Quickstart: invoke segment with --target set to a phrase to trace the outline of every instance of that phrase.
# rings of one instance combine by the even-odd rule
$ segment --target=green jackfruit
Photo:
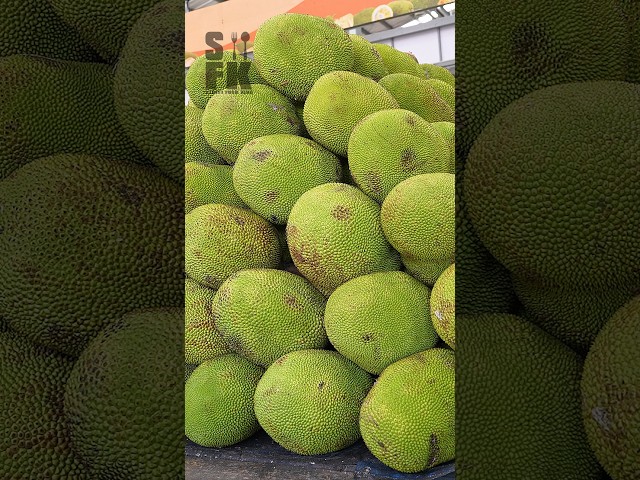
[[[84,462],[91,466],[92,478],[111,479],[134,478],[144,480],[164,478],[179,478],[184,475],[183,421],[184,417],[183,364],[183,308],[134,310],[103,330],[86,348],[74,366],[66,386],[64,404],[74,449]]]
[[[234,189],[232,175],[232,167],[225,165],[213,165],[197,162],[190,162],[185,164],[185,213],[188,213],[198,206],[214,203],[218,203],[230,205],[242,208],[246,208],[246,206]]]
[[[99,331],[132,309],[179,304],[182,298],[183,264],[181,257],[184,239],[181,229],[183,191],[155,169],[113,159],[80,155],[59,155],[31,162],[0,182],[0,251],[4,252],[0,259],[0,316],[7,320],[11,328],[35,342],[70,356],[78,356]],[[88,291],[99,301],[87,301]]]
[[[183,163],[185,148],[182,131],[176,132],[176,120],[183,114],[184,103],[182,68],[178,72],[176,67],[184,55],[184,12],[183,5],[172,0],[164,0],[143,13],[132,27],[115,69],[114,96],[117,114],[126,132],[142,152],[168,176],[182,184],[184,176]]]
[[[637,161],[640,141],[634,126],[640,123],[640,84],[604,81],[563,84],[536,91],[516,101],[495,116],[476,141],[467,161],[464,180],[464,192],[473,226],[490,252],[513,273],[563,285],[612,288],[638,278],[640,259],[640,210],[634,207],[640,203],[640,172]]]
[[[443,137],[426,121],[415,113],[401,109],[380,110],[367,116],[355,126],[348,142],[348,160],[350,173],[362,191],[380,204],[393,188],[402,181],[412,176],[425,173],[443,173],[449,171],[450,155],[449,147]]]
[[[357,123],[369,114],[380,110],[398,108],[398,103],[394,100],[393,96],[373,80],[352,72],[342,71],[334,71],[323,76],[314,84],[305,103],[303,116],[305,125],[312,138],[326,148],[341,156],[346,156],[349,137]]]
[[[385,76],[381,79],[379,84],[391,93],[401,108],[411,111],[418,114],[430,123],[437,122],[454,122],[454,109],[436,91],[426,78],[418,78],[415,76],[404,73],[396,73]]]
[[[312,140],[289,134],[277,134],[260,137],[247,143],[240,152],[233,169],[233,185],[239,196],[257,213],[274,224],[286,224],[291,209],[300,196],[308,190],[320,184],[341,181],[342,169],[339,158]]]
[[[236,354],[227,354],[205,362],[196,368],[185,384],[185,432],[187,437],[197,444],[209,447],[223,447],[232,445],[248,438],[259,430],[259,425],[254,412],[253,401],[256,386],[265,370]]]
[[[437,79],[432,78],[428,78],[426,81],[436,92],[442,99],[446,101],[449,106],[455,111],[455,88],[451,85],[444,81]]]
[[[235,272],[252,268],[277,268],[281,260],[281,251],[277,233],[274,226],[250,210],[222,204],[207,204],[196,208],[185,216],[185,270],[188,276],[204,285],[217,290],[224,281]]]
[[[451,86],[455,86],[455,77],[447,68],[431,64],[419,64],[424,70],[428,79],[436,79],[441,80],[451,85]]]
[[[204,136],[202,129],[202,116],[205,111],[191,104],[185,107],[185,163],[196,161],[209,164],[225,164],[224,159],[209,145]]]
[[[373,377],[337,352],[322,350],[299,350],[287,354],[275,361],[266,371],[258,384],[255,395],[255,412],[260,425],[275,441],[288,450],[304,455],[323,454],[340,450],[355,443],[360,437],[358,420],[361,404],[373,383]]]
[[[254,62],[260,76],[272,86],[291,99],[300,100],[306,98],[315,82],[326,73],[337,70],[350,70],[353,66],[354,60],[353,45],[348,35],[336,23],[315,16],[291,13],[285,13],[271,17],[260,26],[255,35],[254,48]]]
[[[328,183],[313,188],[302,195],[291,210],[286,230],[288,243],[292,258],[299,271],[317,288],[327,297],[340,285],[353,278],[378,271],[400,270],[400,261],[398,255],[384,237],[380,222],[380,206],[355,187],[341,183]]]
[[[589,446],[582,423],[580,408],[580,380],[583,363],[580,356],[533,324],[513,315],[482,315],[458,316],[456,323],[457,348],[456,391],[457,413],[456,477],[461,480],[494,479],[498,464],[501,478],[540,480],[559,478],[570,480],[601,479],[601,469]]]
[[[431,124],[434,129],[441,135],[447,144],[449,151],[450,155],[449,166],[445,172],[455,174],[455,124],[452,122],[435,122]]]
[[[455,285],[456,281],[455,272],[455,264],[452,264],[439,276],[434,285],[431,294],[430,300],[431,318],[435,329],[438,334],[447,344],[450,348],[455,349]]]
[[[73,367],[73,361],[66,357],[34,345],[13,332],[0,331],[0,427],[0,475],[3,479],[68,478],[87,480],[92,478],[71,448],[71,438],[64,412],[64,388]]]
[[[352,71],[360,75],[371,78],[376,81],[389,74],[380,55],[372,43],[360,36],[355,34],[350,35],[353,44],[354,60]]]
[[[422,79],[426,79],[425,73],[416,60],[410,55],[385,44],[373,43],[374,47],[378,51],[389,74],[401,73],[411,75]]]
[[[3,134],[0,138],[0,179],[5,177],[14,170],[38,158],[60,153],[75,153],[103,155],[122,160],[145,161],[123,130],[115,113],[112,92],[113,80],[112,69],[109,65],[53,60],[35,56],[16,55],[0,59],[0,125],[4,126]]]
[[[211,312],[217,329],[227,344],[236,352],[258,365],[266,367],[283,355],[294,350],[324,348],[329,344],[323,327],[324,297],[303,277],[285,271],[270,269],[251,269],[238,272],[229,277],[220,287],[211,306]]]

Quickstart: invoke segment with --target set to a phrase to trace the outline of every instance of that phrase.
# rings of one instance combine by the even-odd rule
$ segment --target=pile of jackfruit
[[[454,76],[442,67],[419,64],[414,56],[345,32],[332,21],[307,15],[287,13],[272,17],[260,26],[253,42],[253,61],[230,51],[211,52],[194,60],[185,77],[189,101],[185,108],[185,380],[185,434],[198,445],[221,448],[246,440],[261,428],[283,448],[304,455],[324,454],[348,447],[362,438],[371,452],[386,465],[403,472],[419,472],[455,458],[454,358],[455,338],[454,252],[455,248]]]

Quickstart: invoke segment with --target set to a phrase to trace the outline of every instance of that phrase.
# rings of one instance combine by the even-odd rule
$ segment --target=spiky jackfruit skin
[[[593,288],[586,289],[569,285],[559,285],[539,279],[525,277],[518,275],[511,275],[513,287],[519,300],[524,308],[523,316],[582,355],[586,355],[598,333],[612,315],[634,295],[640,294],[640,281],[631,282],[614,288],[597,289]]]
[[[600,80],[624,80],[626,71],[626,43],[623,17],[614,13],[602,21],[593,15],[594,9],[616,10],[617,0],[588,0],[571,4],[571,15],[559,16],[553,12],[555,0],[544,0],[536,3],[508,0],[499,6],[512,12],[504,22],[496,22],[496,10],[477,3],[458,5],[456,27],[467,32],[471,37],[484,38],[483,42],[462,42],[456,56],[456,71],[458,92],[457,107],[458,147],[460,162],[464,162],[473,143],[494,115],[517,99],[537,89],[563,83]]]
[[[224,91],[232,92],[239,89],[243,85],[252,83],[249,74],[251,70],[252,62],[238,54],[234,60],[232,51],[223,51],[219,53],[214,52],[200,56],[190,66],[185,78],[186,89],[192,102],[201,109],[205,108],[210,98],[215,94]]]
[[[451,264],[438,278],[435,283],[431,292],[430,303],[431,319],[438,336],[444,340],[448,346],[455,350],[455,264]]]
[[[108,480],[135,478],[149,480],[161,478],[179,478],[184,476],[184,460],[183,431],[184,409],[183,370],[184,308],[142,309],[130,312],[101,332],[84,351],[74,366],[66,386],[64,404],[74,449],[84,462],[91,466],[92,477]]]
[[[340,285],[353,278],[378,271],[400,270],[400,257],[384,237],[380,222],[380,207],[357,188],[343,183],[327,183],[314,188],[304,193],[295,204],[290,214],[286,230],[288,243],[292,258],[299,271],[319,290],[327,297]]]
[[[343,173],[339,158],[314,141],[299,136],[287,134],[277,134],[258,138],[247,143],[240,152],[233,169],[233,185],[239,196],[257,213],[272,223],[285,225],[291,209],[299,197],[308,190],[323,183],[339,182]]]
[[[72,0],[48,0],[56,12],[70,25],[90,44],[94,47],[107,62],[114,64],[125,44],[128,35],[134,24],[143,13],[161,0],[138,0],[134,2],[129,2],[125,0],[111,0],[107,2],[95,0],[81,4]]]
[[[350,70],[353,66],[354,60],[353,45],[348,35],[336,23],[315,16],[292,13],[284,13],[272,17],[263,23],[256,32],[254,44],[254,62],[258,72],[269,84],[288,97],[297,101],[306,98],[315,82],[326,73],[337,70]]]
[[[444,67],[439,66],[431,64],[419,64],[424,69],[427,79],[437,79],[445,82],[455,87],[455,77],[449,70]]]
[[[281,251],[277,233],[274,226],[250,210],[222,204],[207,204],[196,208],[185,216],[185,270],[187,275],[203,285],[217,290],[227,278],[237,271],[253,268],[277,268],[281,259]]]
[[[247,208],[246,204],[243,202],[234,189],[232,175],[232,167],[228,165],[213,165],[196,162],[185,163],[185,213],[188,213],[198,206],[215,203],[227,204],[241,208]]]
[[[267,85],[251,85],[251,93],[240,93],[236,94],[220,93],[213,96],[209,101],[203,115],[203,132],[208,143],[232,166],[235,162],[241,149],[250,141],[263,136],[275,134],[287,134],[298,135],[301,131],[301,121],[296,114],[295,107],[286,97]]]
[[[37,56],[15,55],[0,59],[0,124],[4,125],[3,134],[0,138],[0,179],[33,160],[58,153],[77,153],[103,155],[129,161],[145,162],[143,157],[126,135],[115,113],[112,93],[113,81],[112,67],[102,64],[52,60]]]
[[[78,356],[97,333],[131,309],[179,303],[182,297],[183,265],[179,252],[183,250],[184,238],[181,226],[183,191],[155,169],[113,159],[76,155],[59,155],[31,162],[1,182],[0,197],[0,249],[5,253],[0,259],[0,317],[4,317],[12,328],[33,341],[70,356]],[[87,291],[101,300],[97,302],[87,302]]]
[[[324,322],[328,337],[337,351],[370,373],[378,375],[391,364],[407,356],[435,346],[438,339],[430,318],[430,289],[404,272],[379,272],[358,277],[339,286],[328,299],[325,313]]]
[[[454,110],[436,91],[429,83],[426,78],[418,78],[412,75],[404,73],[397,73],[384,76],[378,84],[390,92],[399,105],[399,107],[416,113],[430,123],[439,122],[454,122]]]
[[[434,173],[413,176],[395,186],[382,204],[380,219],[385,236],[394,248],[404,257],[421,260],[434,261],[453,259],[455,251],[455,199],[454,190],[455,176],[447,173]]]
[[[435,122],[430,125],[441,135],[441,136],[445,141],[448,147],[450,155],[449,164],[446,173],[455,174],[455,124],[452,122]]]
[[[426,75],[418,62],[410,55],[385,44],[374,43],[373,45],[380,55],[387,70],[391,74],[402,73],[414,76],[421,79],[425,79]]]
[[[204,163],[217,165],[226,163],[222,157],[210,146],[206,140],[202,131],[202,118],[204,110],[199,108],[192,104],[185,106],[185,163],[198,161]]]
[[[224,447],[232,445],[248,438],[259,430],[259,425],[254,412],[253,401],[256,387],[265,369],[236,354],[231,353],[206,361],[195,369],[185,384],[185,434],[192,441],[205,447]]]
[[[169,177],[182,184],[184,177],[183,167],[185,146],[182,132],[174,120],[183,114],[184,102],[183,75],[176,70],[184,55],[184,12],[183,5],[172,0],[164,0],[144,12],[132,27],[116,66],[114,82],[114,98],[118,117],[128,135],[142,152]]]
[[[255,412],[260,425],[275,441],[288,450],[304,455],[322,454],[340,450],[356,442],[360,437],[358,419],[361,404],[373,383],[373,379],[369,374],[335,351],[319,350],[299,350],[287,354],[275,361],[266,371],[258,384],[255,395]]]
[[[640,3],[636,0],[618,0],[627,31],[628,44],[627,70],[627,74],[625,78],[628,82],[640,83]]]
[[[389,109],[372,113],[360,121],[353,130],[348,143],[348,156],[349,170],[354,180],[363,192],[380,204],[394,187],[403,180],[418,174],[447,172],[449,170],[450,154],[448,145],[439,133],[426,121],[418,115],[410,111],[401,109]]]
[[[446,101],[449,106],[455,111],[455,87],[451,85],[444,81],[432,78],[428,78],[426,81],[436,92],[442,99]]]
[[[18,54],[37,55],[49,58],[87,62],[98,61],[99,57],[93,49],[88,45],[74,29],[63,21],[54,10],[50,2],[43,2],[36,0],[19,1],[15,0],[3,1],[3,13],[0,19],[0,58]]]
[[[640,272],[640,211],[632,206],[640,204],[640,170],[636,167],[640,142],[632,125],[640,123],[640,84],[602,81],[557,85],[536,91],[516,101],[495,116],[476,141],[467,161],[464,180],[464,194],[475,230],[490,252],[513,273],[538,278],[561,285],[585,286],[611,288],[633,281]],[[616,138],[603,143],[602,138]]]
[[[495,467],[499,464],[502,478],[546,479],[555,477],[572,480],[602,479],[602,471],[588,444],[582,421],[580,406],[580,379],[583,365],[582,358],[559,341],[532,324],[516,316],[499,314],[460,316],[456,318],[457,351],[456,388],[457,411],[456,415],[456,476],[462,480],[495,479]],[[486,432],[492,432],[489,439]]]
[[[226,344],[221,335],[216,329],[214,320],[211,310],[216,291],[204,286],[193,280],[186,278],[185,283],[185,337],[184,341],[185,357],[185,363],[198,365],[206,361],[224,354],[232,353],[231,348]]]
[[[360,75],[370,78],[376,81],[389,74],[380,55],[371,42],[360,36],[355,34],[349,35],[353,44],[354,60],[352,71]]]
[[[590,445],[601,464],[613,479],[636,479],[640,470],[640,459],[636,448],[640,443],[640,412],[638,400],[640,396],[640,380],[638,346],[640,342],[640,296],[636,296],[615,312],[598,334],[586,358],[581,382],[582,404],[582,417]]]
[[[429,287],[433,287],[437,280],[448,267],[453,263],[453,259],[449,258],[442,260],[424,260],[406,256],[401,256],[402,262],[407,272],[412,276]]]
[[[455,455],[455,354],[449,349],[434,348],[408,356],[388,366],[378,378],[362,404],[359,424],[365,444],[378,459],[392,468],[407,473],[418,472],[453,459]]]
[[[303,115],[305,126],[313,139],[336,154],[345,157],[347,153],[348,141],[353,129],[359,121],[368,115],[380,110],[398,108],[398,104],[391,94],[379,85],[375,81],[352,72],[342,71],[334,71],[322,76],[313,86],[305,103]]]
[[[0,423],[0,476],[5,479],[48,478],[75,478],[82,480],[93,478],[73,452],[71,445],[71,438],[64,412],[64,388],[73,367],[73,360],[35,345],[13,332],[0,329]]]
[[[271,269],[250,269],[235,273],[224,282],[216,294],[211,307],[211,312],[217,329],[226,343],[236,352],[258,365],[266,367],[283,355],[295,350],[324,348],[329,345],[323,325],[323,315],[326,301],[320,292],[313,287],[305,278],[286,271]]]

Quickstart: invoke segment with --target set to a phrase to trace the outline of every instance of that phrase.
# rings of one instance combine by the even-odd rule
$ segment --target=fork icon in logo
[[[235,45],[238,39],[237,32],[232,32],[231,34],[231,38],[233,45],[233,59],[235,62],[236,58],[236,45]]]

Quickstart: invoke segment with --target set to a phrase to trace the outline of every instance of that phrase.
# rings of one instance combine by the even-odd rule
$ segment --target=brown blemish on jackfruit
[[[233,215],[232,218],[235,223],[241,226],[244,226],[245,222],[245,219],[239,216],[235,215]]]
[[[526,74],[530,76],[536,76],[545,75],[551,72],[559,65],[565,63],[569,53],[563,50],[562,46],[554,43],[547,26],[542,22],[526,22],[513,29],[511,37],[511,57],[513,64]]]
[[[432,433],[430,436],[430,452],[428,462],[428,467],[434,466],[437,462],[439,458],[440,454],[440,450],[436,434]]]
[[[413,116],[409,115],[405,115],[405,117],[404,118],[406,123],[412,126],[414,126],[416,122],[415,118]]]
[[[373,334],[369,333],[367,333],[361,336],[362,340],[365,343],[367,343],[373,340]]]
[[[345,221],[351,218],[351,213],[349,208],[343,205],[337,205],[332,211],[331,213],[333,217],[339,220],[344,221]]]
[[[384,451],[388,450],[387,449],[387,446],[382,441],[378,440],[376,442],[380,448]]]
[[[256,160],[261,162],[266,160],[267,159],[272,155],[272,151],[268,150],[260,150],[253,153],[252,158]]]
[[[417,158],[416,154],[413,150],[408,148],[408,149],[403,150],[400,161],[401,167],[404,172],[413,172],[416,167]]]
[[[376,194],[378,195],[382,193],[382,180],[379,174],[372,172],[366,172],[364,175],[365,184]]]
[[[278,197],[278,192],[274,191],[267,191],[264,196],[265,200],[265,201],[270,203],[275,201]]]
[[[284,303],[290,308],[294,310],[298,310],[302,309],[302,306],[298,301],[296,297],[288,293],[284,295]]]
[[[318,390],[322,390],[324,387],[325,383],[326,382],[322,381],[318,384]]]

